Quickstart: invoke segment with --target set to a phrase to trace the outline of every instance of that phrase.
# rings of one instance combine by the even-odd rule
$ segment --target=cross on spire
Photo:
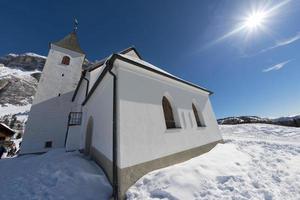
[[[75,17],[74,19],[74,24],[73,31],[75,34],[78,28],[78,21]]]

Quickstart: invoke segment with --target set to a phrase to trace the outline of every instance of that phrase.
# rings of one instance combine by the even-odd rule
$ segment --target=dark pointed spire
[[[77,38],[77,34],[76,34],[78,26],[78,22],[77,19],[74,19],[74,26],[73,31],[62,39],[58,41],[53,43],[54,45],[67,49],[83,54],[85,54],[84,53],[80,46]]]

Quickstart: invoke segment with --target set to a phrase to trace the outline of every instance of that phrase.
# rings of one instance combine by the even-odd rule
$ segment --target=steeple
[[[78,23],[78,22],[75,18],[74,21],[74,26],[73,31],[62,39],[56,42],[52,43],[53,44],[60,47],[74,51],[79,53],[84,54],[84,53],[80,46],[78,41],[76,31],[77,33]]]
[[[44,66],[43,70],[31,108],[25,131],[27,135],[23,138],[22,147],[22,153],[45,152],[55,147],[64,148],[65,134],[67,127],[69,114],[73,108],[73,104],[71,102],[72,97],[82,74],[82,67],[85,57],[85,55],[81,48],[80,48],[76,33],[77,21],[74,25],[74,30],[60,41],[51,43],[47,59]],[[50,121],[54,126],[48,126]]]

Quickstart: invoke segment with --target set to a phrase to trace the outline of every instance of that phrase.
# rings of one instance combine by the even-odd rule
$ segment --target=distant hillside
[[[282,117],[273,119],[267,118],[263,118],[255,116],[246,116],[232,117],[228,117],[220,119],[218,119],[218,124],[223,125],[227,125],[225,124],[232,125],[238,124],[253,123],[260,123],[271,124],[287,126],[294,127],[300,127],[300,115],[296,116],[290,117]]]

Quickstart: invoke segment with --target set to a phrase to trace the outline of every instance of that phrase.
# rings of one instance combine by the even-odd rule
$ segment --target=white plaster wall
[[[46,141],[52,141],[52,148],[60,148],[64,147],[64,143],[67,129],[68,119],[68,115],[71,110],[71,99],[74,92],[70,92],[63,95],[58,98],[54,98],[32,106],[29,115],[21,147],[21,154],[29,153],[44,152],[51,149],[44,148]]]
[[[89,100],[83,108],[84,116],[84,122],[82,126],[83,142],[82,146],[84,147],[84,143],[85,139],[87,125],[88,121],[91,116],[93,117],[93,127],[92,146],[94,147],[110,160],[112,160],[112,132],[113,110],[113,80],[111,76],[107,74],[95,91]]]
[[[172,80],[124,62],[117,59],[115,64],[118,68],[118,91],[119,101],[118,105],[119,121],[119,138],[120,146],[119,150],[120,156],[119,164],[121,168],[132,166],[141,163],[179,152],[216,141],[222,138],[210,103],[208,93],[179,82]],[[166,129],[163,111],[161,102],[164,95],[171,97],[171,101],[175,117],[178,121],[181,129]],[[192,102],[197,102],[199,113],[201,109],[206,127],[197,127],[194,115],[192,109]]]
[[[49,148],[44,148],[46,141],[52,141],[52,148],[57,148],[64,147],[65,136],[67,130],[68,116],[72,106],[71,98],[81,75],[81,69],[84,58],[84,55],[52,45],[51,46],[42,74],[29,116],[26,126],[21,148],[21,154],[27,153],[44,152],[49,150]],[[70,65],[66,66],[61,64],[62,56],[68,56],[71,58]]]
[[[137,59],[140,59],[136,53],[136,52],[132,50],[128,52],[124,55],[127,55],[133,57]]]
[[[83,148],[82,143],[84,131],[82,126],[84,117],[82,117],[82,123],[81,125],[69,126],[68,134],[66,144],[66,149],[67,151],[78,150]],[[76,98],[75,98],[73,103],[72,106],[71,112],[81,112],[83,111],[82,106],[82,102],[83,102],[85,98],[86,92],[87,83],[86,80],[82,80],[81,84],[77,92]]]
[[[81,112],[82,110],[82,104],[86,97],[86,93],[87,81],[83,79],[79,88],[77,92],[77,94],[73,102],[72,107],[72,112]],[[87,74],[86,76],[87,80],[89,77]]]
[[[90,86],[89,91],[92,87],[92,84],[93,86],[95,82],[98,78],[102,72],[105,66],[106,65],[103,65],[99,67],[90,72],[88,76],[89,76],[90,84],[91,88]]]
[[[66,143],[66,147],[65,147],[67,151],[79,150],[80,148],[80,139],[82,138],[81,135],[81,126],[69,126],[69,131]]]
[[[57,97],[59,93],[64,94],[75,90],[76,87],[82,72],[82,64],[84,60],[84,55],[56,46],[52,44],[41,76],[35,97],[33,103],[33,105],[49,100],[49,99]],[[62,59],[65,55],[70,57],[70,65],[61,64]],[[64,76],[61,75],[64,74]]]

